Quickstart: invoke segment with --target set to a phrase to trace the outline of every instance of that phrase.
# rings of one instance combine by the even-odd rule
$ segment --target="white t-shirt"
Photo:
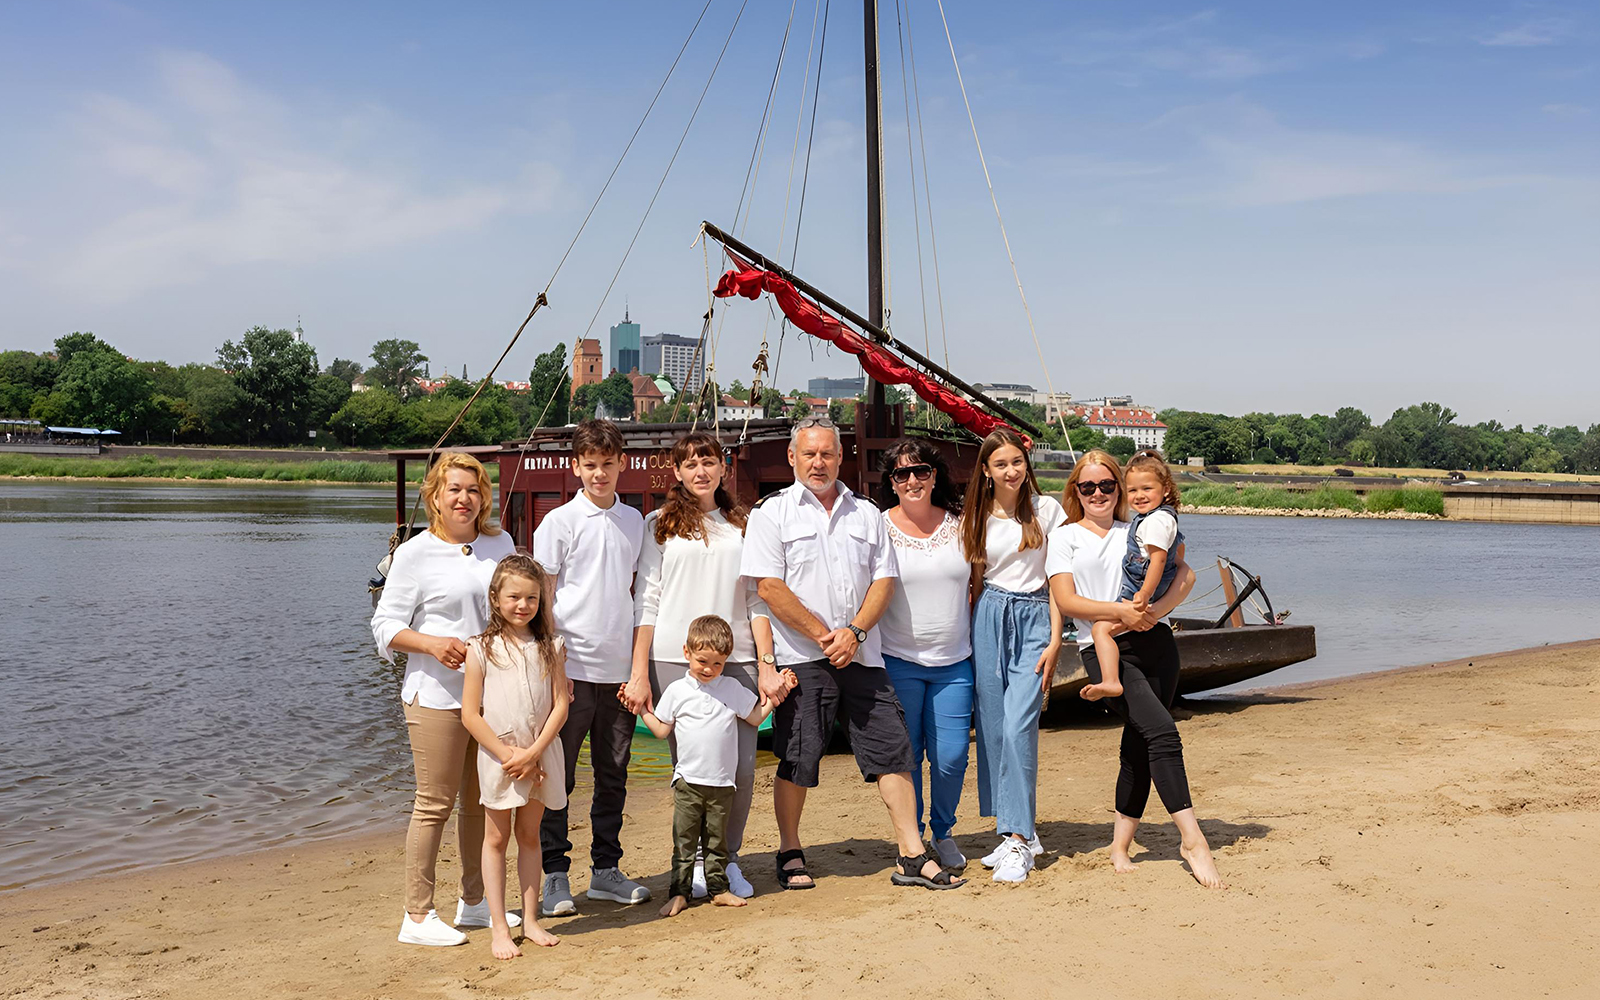
[[[714,613],[730,624],[735,642],[728,662],[755,663],[756,650],[750,624],[754,617],[770,617],[765,604],[755,593],[753,585],[739,574],[744,542],[742,531],[728,522],[720,508],[704,515],[707,538],[670,537],[660,545],[654,539],[659,510],[646,515],[637,569],[634,605],[634,626],[654,626],[651,657],[660,662],[686,663],[683,650],[689,624],[697,617]]]
[[[985,532],[987,563],[984,579],[986,583],[1016,593],[1034,593],[1045,586],[1048,580],[1046,569],[1047,542],[1033,549],[1019,551],[1023,538],[1023,526],[1013,518],[1002,518],[992,514],[988,517]],[[1060,503],[1051,496],[1036,494],[1032,499],[1035,516],[1041,531],[1047,540],[1051,531],[1065,520],[1065,512]]]
[[[964,555],[960,535],[960,519],[947,512],[940,527],[928,538],[918,538],[902,532],[885,512],[884,525],[896,555],[900,577],[880,624],[883,653],[924,666],[941,667],[957,663],[971,656],[971,621],[968,592],[971,568]]]
[[[754,585],[764,578],[780,578],[806,608],[831,630],[844,626],[854,618],[874,581],[899,576],[895,554],[884,530],[881,513],[871,502],[858,498],[844,483],[836,483],[838,493],[830,513],[807,487],[798,482],[763,499],[749,515],[740,572]],[[772,617],[775,653],[779,665],[791,665],[825,659],[820,646],[807,635]],[[871,667],[883,667],[879,628],[872,628],[853,661]]]
[[[468,639],[484,631],[489,617],[488,586],[498,561],[516,550],[510,534],[478,535],[470,544],[470,555],[461,546],[424,531],[397,547],[371,626],[379,653],[392,662],[391,641],[407,628],[423,634]],[[464,671],[450,668],[425,653],[408,653],[402,690],[403,703],[441,710],[460,709],[464,680]]]
[[[689,674],[667,685],[653,711],[662,722],[673,724],[678,753],[673,775],[692,784],[729,787],[734,786],[738,760],[738,726],[759,704],[756,694],[724,673],[704,684]]]
[[[1135,538],[1147,558],[1153,546],[1170,553],[1178,532],[1177,518],[1170,512],[1158,509],[1140,521],[1139,525],[1135,532]]]
[[[633,601],[630,593],[643,535],[643,515],[617,497],[609,509],[600,509],[581,490],[573,499],[547,514],[535,529],[532,554],[555,579],[554,618],[557,631],[565,639],[567,651],[566,671],[570,679],[599,684],[620,684],[630,679],[632,656]]]
[[[1124,578],[1123,563],[1127,553],[1129,522],[1115,521],[1103,538],[1087,528],[1081,520],[1055,529],[1049,537],[1047,571],[1050,578],[1063,573],[1071,575],[1075,592],[1080,596],[1097,601],[1114,602],[1119,601]],[[1074,618],[1079,648],[1092,646],[1092,622]]]

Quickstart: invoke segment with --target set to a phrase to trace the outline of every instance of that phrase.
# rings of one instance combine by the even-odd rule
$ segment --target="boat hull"
[[[1179,649],[1181,668],[1178,691],[1180,695],[1198,693],[1232,685],[1316,656],[1315,630],[1311,625],[1248,625],[1243,627],[1205,628],[1180,628],[1173,633]],[[1088,683],[1087,675],[1078,658],[1069,651],[1063,657],[1051,693],[1052,699],[1073,696]]]

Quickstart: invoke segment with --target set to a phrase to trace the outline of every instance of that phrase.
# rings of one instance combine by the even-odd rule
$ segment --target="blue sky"
[[[1301,4],[947,3],[945,9],[1052,383],[1081,397],[1123,391],[1154,407],[1322,412],[1353,403],[1381,418],[1397,406],[1434,398],[1473,420],[1584,425],[1600,420],[1592,376],[1600,365],[1600,25],[1592,5],[1466,2]],[[364,357],[377,338],[414,338],[439,367],[485,371],[546,281],[699,11],[701,2],[573,4],[192,4],[63,1],[0,5],[0,317],[0,348],[42,349],[64,331],[91,329],[136,356],[209,361],[217,344],[252,325],[303,326],[322,357]],[[706,297],[705,261],[692,242],[701,217],[731,227],[791,7],[780,0],[751,0],[673,171],[610,297],[601,299],[732,25],[739,0],[715,0],[615,183],[502,374],[523,378],[535,354],[590,329],[598,337],[629,308],[647,332],[696,333]],[[894,331],[972,380],[1046,383],[1006,260],[935,4],[909,2],[944,306],[941,337],[926,214],[920,218],[925,292],[919,288],[895,4],[880,2]],[[865,309],[860,5],[838,0],[830,18],[797,271]],[[787,184],[812,38],[815,4],[798,0],[744,236],[763,249],[793,242],[800,180]],[[715,360],[724,381],[745,377],[763,333],[778,337],[764,306],[740,300],[722,327]],[[777,380],[785,387],[855,366],[790,333]]]

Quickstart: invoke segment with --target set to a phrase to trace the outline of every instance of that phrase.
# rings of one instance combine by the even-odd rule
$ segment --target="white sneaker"
[[[702,899],[708,896],[708,888],[703,864],[697,862],[693,868],[691,887],[691,894],[693,899]]]
[[[458,908],[454,924],[457,929],[478,928],[487,928],[493,925],[486,897],[475,904],[466,904],[464,900],[458,900]],[[515,912],[508,910],[506,915],[508,926],[514,928],[522,924],[522,917]]]
[[[959,871],[966,867],[968,860],[960,850],[953,838],[946,837],[935,841],[933,846],[941,866],[947,869]]]
[[[753,897],[755,893],[754,887],[743,874],[737,862],[731,862],[726,865],[726,873],[729,883],[731,892],[737,897],[747,899]]]
[[[650,889],[628,878],[615,867],[593,870],[586,895],[590,899],[600,899],[612,901],[626,905],[635,905],[648,901],[651,897]]]
[[[467,935],[445,924],[438,916],[435,910],[429,910],[424,920],[420,922],[413,921],[407,913],[402,915],[402,928],[397,939],[401,943],[427,946],[444,947],[466,944],[468,939]]]
[[[990,854],[981,859],[981,863],[987,868],[994,868],[1003,857],[1010,843],[1013,838],[1005,837]],[[1044,849],[1037,833],[1026,843],[1033,858],[1042,856]]]
[[[1034,856],[1026,843],[1010,838],[1013,846],[1006,849],[1003,855],[997,862],[992,879],[997,882],[1019,883],[1026,880],[1030,871],[1035,867]]]

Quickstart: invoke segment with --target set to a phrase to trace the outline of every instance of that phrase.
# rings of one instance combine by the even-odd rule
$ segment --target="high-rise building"
[[[865,390],[865,376],[851,378],[835,378],[823,377],[808,379],[807,395],[827,399],[847,399],[859,397]]]
[[[626,308],[624,321],[610,328],[610,344],[611,370],[626,373],[636,370],[641,370],[641,325],[631,322]]]
[[[699,391],[705,376],[705,358],[698,338],[669,334],[644,336],[641,341],[642,364],[639,369],[648,374],[666,375],[682,391],[692,393]]]

